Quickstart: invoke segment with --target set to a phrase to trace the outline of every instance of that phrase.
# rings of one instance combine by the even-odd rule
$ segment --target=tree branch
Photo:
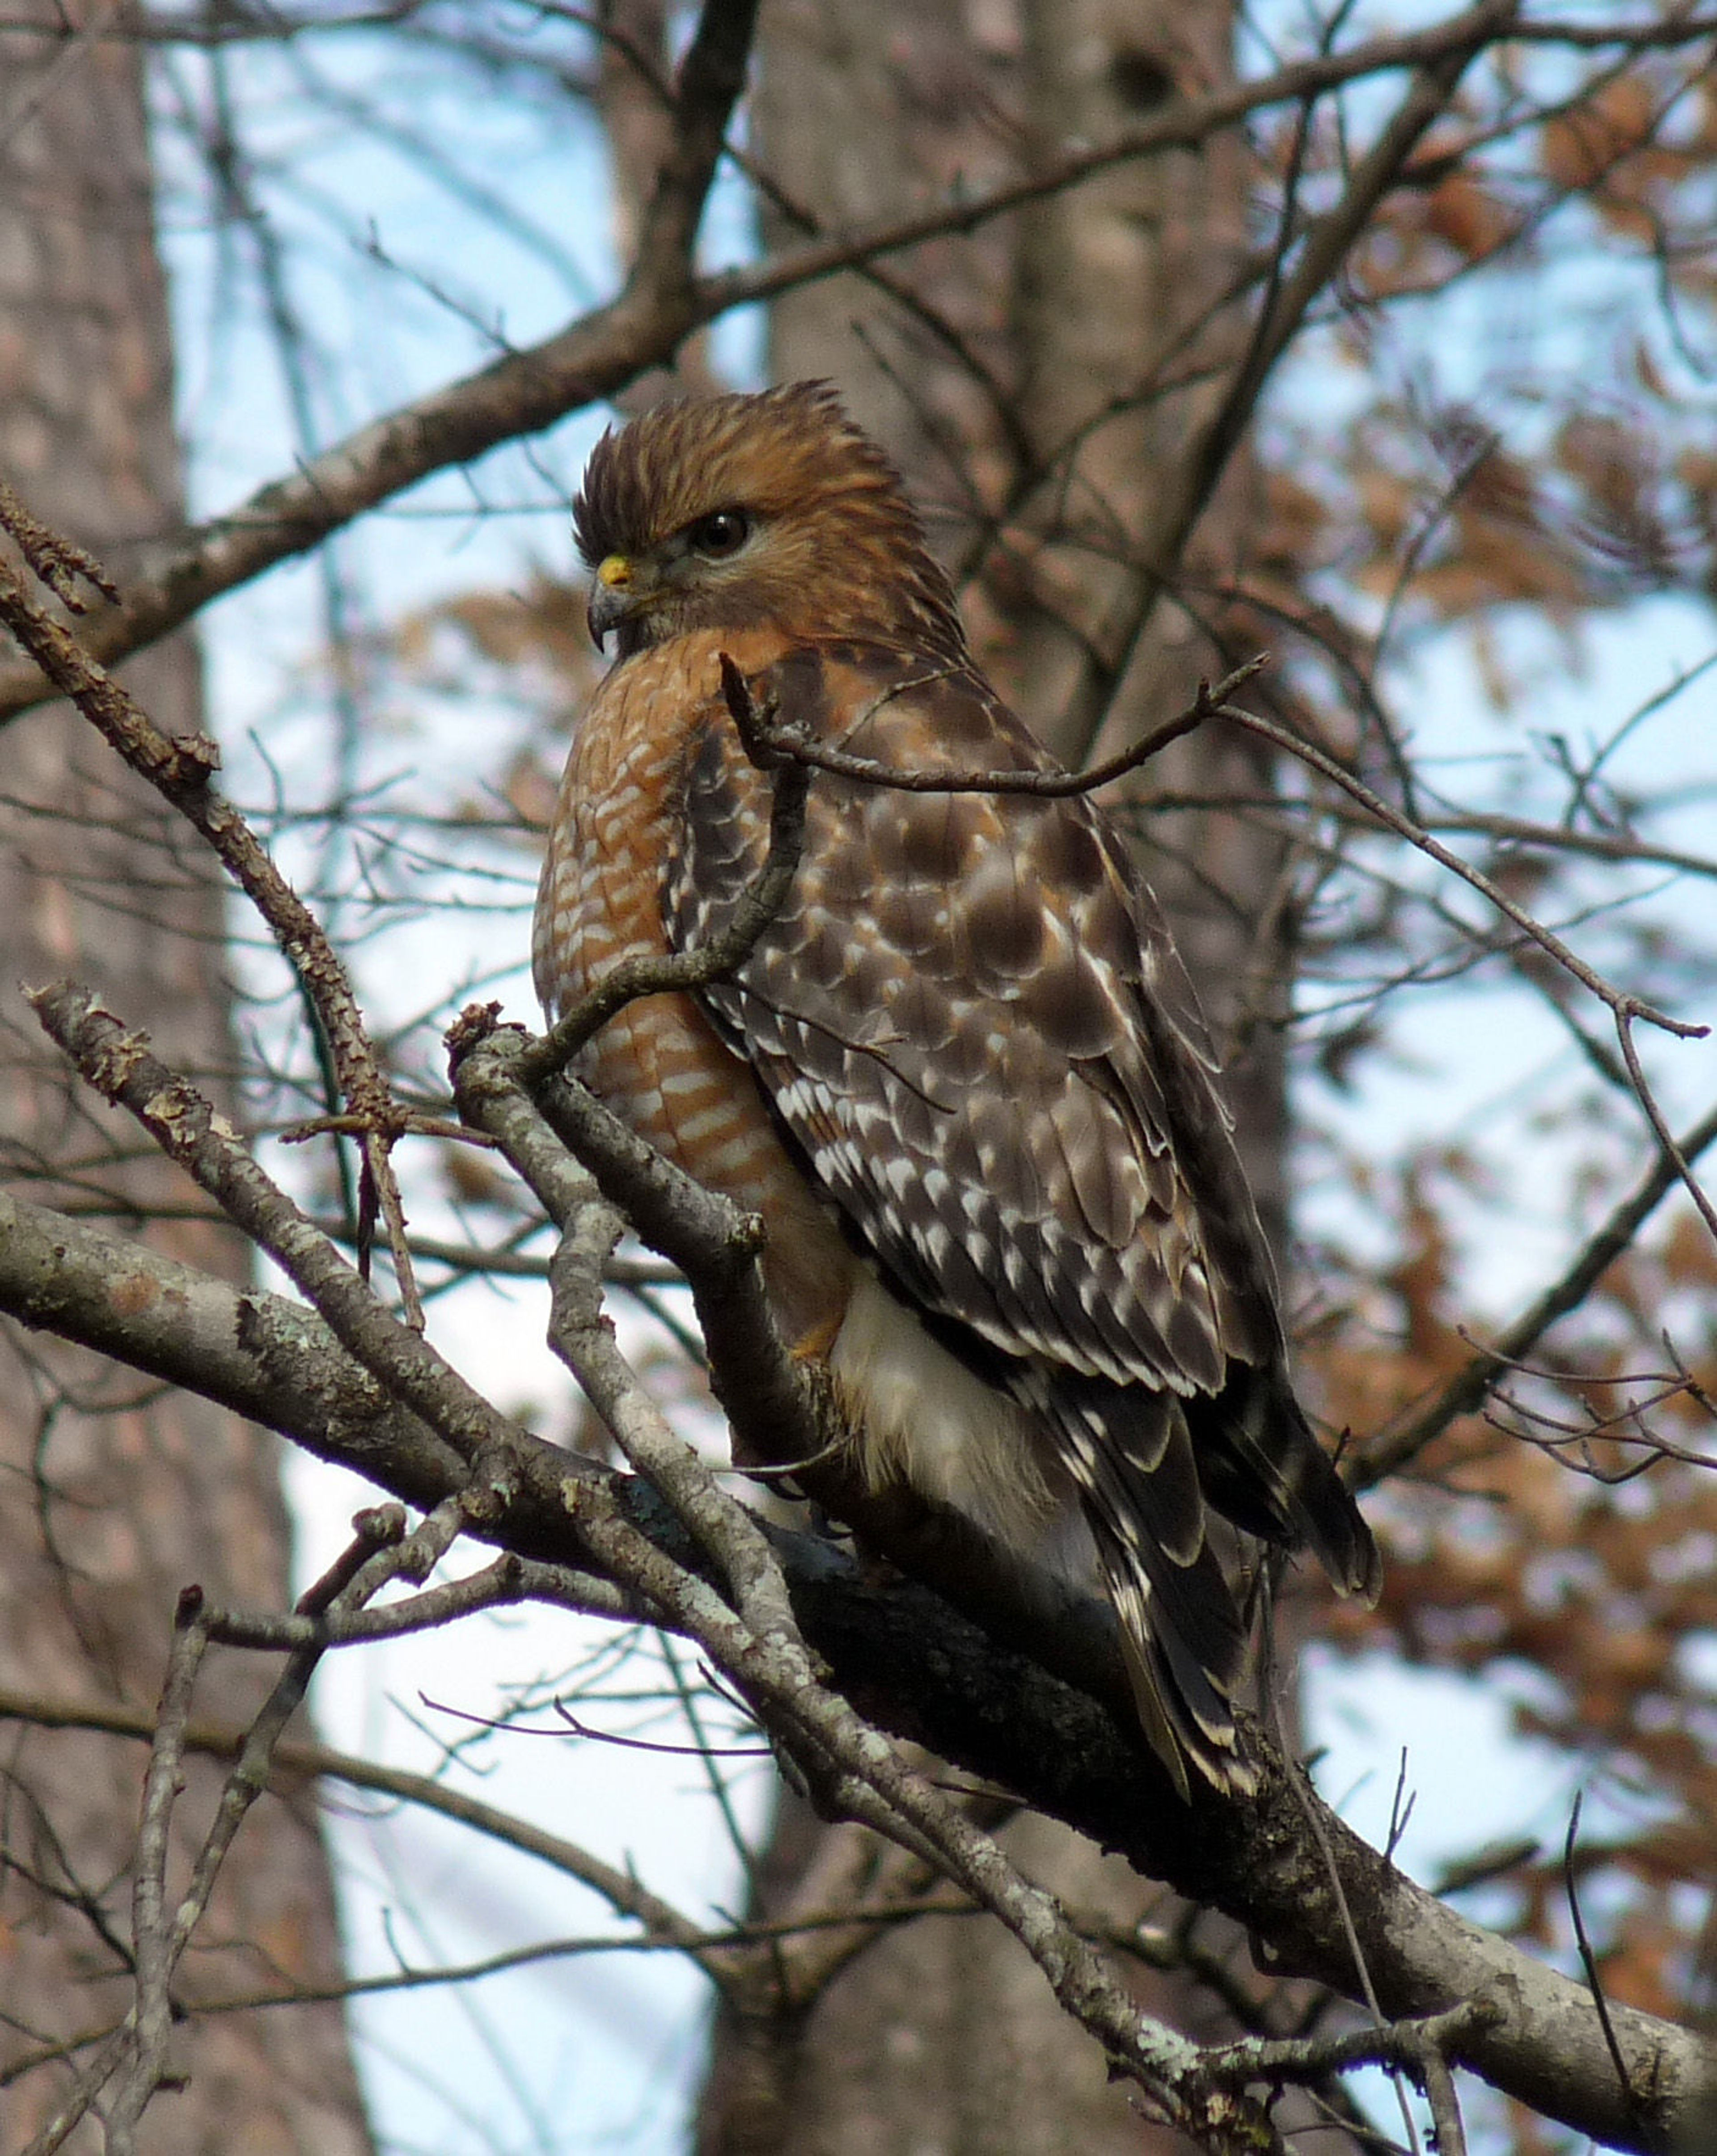
[[[1278,1966],[1353,1994],[1356,1981],[1333,1892],[1301,1806],[1318,1801],[1261,1737],[1249,1753],[1262,1768],[1259,1795],[1241,1803],[1205,1792],[1195,1810],[1166,1801],[1166,1785],[1142,1754],[1123,1707],[1112,1712],[955,1613],[928,1589],[866,1575],[827,1543],[769,1527],[805,1640],[872,1719],[1072,1825],[1191,1898],[1228,1911],[1267,1944]],[[316,1318],[275,1297],[243,1294],[114,1235],[0,1197],[0,1306],[128,1361],[127,1312],[138,1312],[136,1366],[184,1379],[422,1505],[465,1485],[463,1458],[366,1378]],[[1474,1997],[1495,2000],[1504,2018],[1463,2039],[1459,2061],[1510,2095],[1601,2142],[1653,2156],[1717,2101],[1717,2057],[1689,2030],[1612,2005],[1609,2013],[1649,2135],[1630,2116],[1589,1992],[1457,1915],[1398,1873],[1320,1805],[1318,1810],[1384,2014],[1396,2020],[1443,2013]],[[567,1507],[568,1491],[587,1491],[608,1515],[632,1523],[681,1565],[697,1563],[691,1543],[646,1486],[517,1434],[510,1486],[474,1532],[528,1558],[588,1564]],[[259,1353],[259,1339],[291,1343],[290,1353]],[[274,1381],[290,1363],[296,1389]]]
[[[31,599],[0,565],[0,619],[52,684],[95,726],[115,752],[197,831],[254,906],[304,989],[334,1060],[341,1090],[359,1124],[366,1180],[388,1224],[390,1248],[409,1321],[421,1328],[423,1316],[404,1234],[404,1211],[390,1159],[390,1146],[404,1123],[370,1042],[351,982],[321,924],[290,886],[238,810],[220,795],[212,782],[221,764],[218,747],[206,736],[170,739],[113,677],[90,659],[61,623]],[[48,574],[57,566],[54,548],[76,552],[32,520],[13,534]],[[359,1262],[368,1270],[368,1249],[363,1245]]]
[[[950,234],[964,233],[1117,164],[1192,147],[1252,114],[1304,101],[1374,75],[1429,65],[1471,46],[1476,30],[1495,36],[1489,8],[1481,6],[1421,32],[1368,39],[1342,54],[1314,55],[1219,94],[1175,101],[1106,143],[1045,159],[1019,181],[901,218],[792,247],[760,263],[687,281],[630,282],[619,295],[547,339],[370,422],[297,470],[148,557],[121,605],[94,614],[82,636],[85,650],[107,665],[160,639],[218,597],[317,546],[332,533],[434,475],[474,461],[503,443],[544,430],[583,407],[613,395],[650,367],[665,363],[691,332],[724,313]],[[1717,37],[1717,18],[1694,13],[1670,21],[1611,26],[1545,22],[1510,25],[1509,40],[1577,50],[1641,45],[1677,49]],[[42,701],[41,682],[30,668],[0,668],[0,723]]]
[[[1661,1149],[1639,1184],[1612,1213],[1560,1276],[1492,1343],[1480,1349],[1428,1399],[1363,1443],[1358,1459],[1360,1487],[1372,1487],[1406,1466],[1453,1421],[1479,1409],[1502,1378],[1522,1361],[1553,1324],[1582,1304],[1611,1264],[1631,1246],[1640,1229],[1681,1177],[1681,1165],[1698,1159],[1717,1139],[1717,1109],[1714,1109],[1678,1142],[1675,1158]]]

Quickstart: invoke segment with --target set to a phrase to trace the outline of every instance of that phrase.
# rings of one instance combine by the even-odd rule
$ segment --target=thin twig
[[[1661,1150],[1689,1195],[1714,1238],[1717,1238],[1717,1209],[1692,1173],[1690,1164],[1670,1131],[1646,1078],[1633,1037],[1632,1024],[1635,1015],[1650,1017],[1652,1014],[1633,1008],[1617,1007],[1614,1013],[1621,1049],[1632,1087]],[[1709,1028],[1699,1028],[1699,1035],[1703,1036]]]
[[[743,964],[786,901],[802,852],[810,773],[796,754],[797,735],[777,736],[772,730],[775,708],[767,701],[759,708],[734,660],[725,652],[718,654],[724,701],[749,759],[773,783],[769,836],[763,864],[740,897],[727,927],[696,950],[632,958],[614,968],[519,1058],[518,1073],[529,1086],[559,1073],[591,1037],[620,1009],[645,995],[702,987],[728,978]]]
[[[1476,2031],[1495,2025],[1502,2019],[1503,2008],[1489,1999],[1467,1999],[1445,2011],[1416,2018],[1406,2018],[1368,2029],[1345,2031],[1326,2038],[1241,2039],[1207,2053],[1203,2071],[1214,2084],[1229,2086],[1277,2080],[1307,2082],[1366,2066],[1405,2066],[1416,2073],[1428,2050],[1445,2056]]]
[[[1673,1152],[1662,1148],[1639,1185],[1620,1204],[1559,1278],[1491,1346],[1483,1347],[1406,1421],[1389,1424],[1360,1448],[1358,1485],[1367,1488],[1399,1471],[1459,1416],[1477,1411],[1509,1368],[1515,1367],[1555,1322],[1581,1305],[1609,1265],[1630,1246],[1642,1225],[1678,1180],[1677,1161],[1694,1161],[1717,1140],[1717,1109],[1714,1109],[1680,1140]]]
[[[512,1607],[534,1597],[544,1570],[506,1551],[486,1568],[378,1608],[352,1609],[337,1614],[283,1615],[211,1608],[205,1619],[210,1636],[224,1645],[267,1651],[328,1650],[436,1629],[481,1611]],[[619,1617],[629,1613],[626,1604],[609,1584],[585,1575],[581,1583],[581,1600]],[[565,1594],[571,1582],[560,1580],[557,1599]]]
[[[156,1718],[135,1860],[133,1919],[136,1984],[126,2069],[108,2111],[106,2127],[109,2156],[131,2156],[141,2116],[164,2079],[173,2018],[169,1989],[176,1958],[167,1905],[166,1876],[173,1812],[183,1784],[182,1768],[185,1732],[198,1673],[209,1640],[200,1589],[187,1589],[179,1599],[166,1679]]]
[[[333,1780],[396,1804],[414,1804],[564,1872],[603,1897],[617,1913],[640,1925],[646,1938],[685,1952],[719,1981],[718,1957],[702,1955],[703,1929],[681,1917],[623,1867],[609,1865],[578,1845],[437,1779],[300,1740],[279,1744],[273,1755],[272,1774],[285,1786],[309,1776]],[[144,1712],[104,1702],[70,1703],[0,1689],[0,1717],[36,1722],[44,1727],[91,1729],[147,1743],[152,1734],[152,1717]],[[185,1730],[185,1749],[222,1758],[234,1758],[243,1748],[245,1732],[235,1726],[193,1722]]]
[[[391,1253],[408,1322],[421,1330],[424,1315],[404,1234],[404,1215],[388,1155],[401,1117],[368,1037],[351,982],[317,918],[293,890],[239,811],[218,793],[212,782],[221,764],[218,745],[203,735],[170,738],[52,614],[33,602],[0,563],[0,619],[51,682],[96,728],[116,753],[200,834],[256,908],[311,1003],[337,1064],[342,1090],[364,1129],[364,1159],[389,1224]]]
[[[1641,2110],[1637,2094],[1616,2032],[1596,1961],[1585,1925],[1579,1899],[1574,1861],[1584,1793],[1576,1789],[1572,1803],[1563,1853],[1563,1881],[1576,1945],[1603,2035],[1628,2111],[1647,2145],[1651,2147],[1653,2138]]]
[[[78,588],[85,582],[113,603],[121,602],[121,593],[97,557],[38,518],[9,485],[0,480],[0,526],[11,535],[33,573],[68,610],[77,615],[88,611],[88,603]]]
[[[1287,1761],[1289,1786],[1298,1807],[1318,1848],[1351,1959],[1353,1975],[1372,2022],[1374,2035],[1383,2033],[1389,2025],[1381,2005],[1326,1824],[1308,1775],[1295,1761],[1284,1723],[1280,1693],[1272,1687],[1265,1696],[1277,1738]],[[1419,2156],[1419,2136],[1398,2074],[1393,2076],[1395,2093],[1411,2151]]]
[[[948,772],[935,768],[902,770],[814,742],[797,732],[770,731],[763,737],[769,747],[792,762],[882,789],[915,793],[944,794],[982,793],[1057,799],[1088,795],[1134,770],[1225,708],[1236,687],[1255,677],[1268,663],[1267,654],[1259,654],[1236,668],[1216,685],[1200,681],[1190,705],[1128,747],[1102,762],[1081,771],[1000,769],[975,772]]]
[[[1233,705],[1225,705],[1218,715],[1299,761],[1347,793],[1378,821],[1471,886],[1574,977],[1617,1016],[1642,1019],[1681,1039],[1704,1039],[1710,1034],[1709,1026],[1677,1020],[1610,984],[1490,879],[1447,848],[1322,750],[1275,722]]]

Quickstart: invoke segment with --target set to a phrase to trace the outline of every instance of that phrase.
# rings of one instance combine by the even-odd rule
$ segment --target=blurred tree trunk
[[[0,38],[7,122],[0,146],[0,470],[40,516],[92,548],[123,582],[135,547],[182,520],[168,315],[155,244],[139,46],[97,35],[112,11],[36,3],[29,12],[50,35],[11,28]],[[18,990],[68,973],[95,983],[118,1013],[231,1101],[222,891],[200,844],[64,705],[54,705],[0,728],[0,1167],[31,1196],[141,1218],[165,1209],[151,1235],[196,1264],[244,1278],[243,1245],[224,1230],[169,1218],[195,1197],[188,1184],[64,1079]],[[228,1414],[8,1327],[0,1332],[0,1445],[8,1496],[0,1509],[0,1683],[14,1694],[152,1709],[162,1683],[176,1595],[192,1581],[223,1602],[276,1607],[287,1592],[288,1534],[274,1441]],[[0,1722],[0,2059],[7,2070],[122,2016],[129,1999],[130,1873],[146,1753],[138,1744]],[[372,2147],[337,2005],[193,2020],[172,2062],[189,2083],[157,2095],[142,2123],[144,2151],[360,2156]],[[242,1831],[200,1946],[182,1966],[176,1995],[188,2003],[337,1979],[338,1940],[332,1886],[312,1796],[263,1803]],[[128,668],[129,685],[169,732],[203,725],[198,654],[180,637]],[[53,2113],[84,2054],[75,2048],[12,2082],[3,2099],[8,2148],[23,2147]],[[197,1712],[233,1722],[252,1712],[275,1673],[258,1658],[215,1652],[205,1665]],[[190,1762],[169,1893],[209,1819],[218,1774]],[[95,2149],[99,2129],[87,2119],[66,2147]]]
[[[1254,472],[1243,459],[1231,470],[1112,695],[1092,713],[1078,708],[1079,659],[1088,644],[1113,665],[1140,587],[1139,553],[1168,469],[1182,455],[1244,346],[1245,305],[1223,304],[1248,257],[1243,146],[1231,132],[1205,150],[1111,169],[1011,218],[921,249],[884,273],[925,300],[940,331],[876,285],[847,277],[794,291],[771,310],[772,377],[830,377],[904,470],[945,559],[966,572],[965,609],[988,669],[1056,751],[1074,764],[1120,747],[1185,707],[1201,675],[1219,675],[1255,649],[1259,632],[1234,597],[1246,543],[1260,525]],[[1219,86],[1232,76],[1231,0],[970,0],[964,10],[915,8],[907,0],[784,0],[767,13],[756,130],[763,166],[795,208],[838,229],[1011,175],[1067,141],[1102,141],[1173,94]],[[1221,810],[1151,815],[1141,834],[1151,883],[1172,915],[1212,1024],[1229,1049],[1228,1087],[1251,1146],[1253,1183],[1273,1239],[1281,1238],[1283,1093],[1278,1031],[1288,966],[1280,839],[1245,817]],[[1150,765],[1144,789],[1204,799],[1257,794],[1262,773],[1254,752],[1205,728]]]
[[[891,271],[935,311],[933,325],[876,285],[848,277],[791,295],[772,314],[771,377],[832,377],[859,418],[888,444],[930,515],[933,542],[965,578],[966,612],[993,676],[1070,761],[1121,745],[1185,707],[1200,676],[1226,671],[1242,631],[1229,598],[1252,511],[1248,471],[1232,472],[1111,693],[1077,711],[1082,651],[1113,663],[1140,588],[1139,554],[1161,471],[1185,446],[1238,348],[1244,321],[1220,305],[1245,256],[1244,171],[1236,142],[1114,172],[975,235],[922,250]],[[756,148],[785,198],[772,220],[784,238],[801,212],[825,225],[861,224],[967,181],[976,188],[1067,140],[1103,141],[1175,89],[1209,88],[1232,72],[1230,0],[975,0],[959,12],[892,0],[786,0],[766,13]],[[880,1937],[813,2006],[722,2020],[699,2128],[705,2155],[870,2156],[1072,2156],[1184,2146],[1142,2119],[1014,1942],[987,1921],[931,1917]],[[1202,809],[1152,817],[1140,834],[1150,878],[1170,911],[1218,1034],[1238,1051],[1229,1074],[1267,1225],[1281,1240],[1284,1119],[1279,1029],[1288,957],[1282,843],[1255,821]],[[1005,1830],[1015,1860],[1068,1903],[1116,1926],[1175,1922],[1179,1906],[1051,1821],[1026,1816]],[[808,1907],[801,1881],[836,1871],[830,1850],[860,1830],[825,1826],[787,1797],[758,1887],[764,1914]],[[1214,800],[1260,790],[1257,765],[1205,729],[1144,773],[1145,788]],[[1208,1990],[1141,1969],[1139,1996],[1195,2034],[1232,2030]]]

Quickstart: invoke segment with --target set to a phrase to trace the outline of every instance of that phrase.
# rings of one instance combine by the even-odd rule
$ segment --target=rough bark
[[[1044,536],[1019,624],[1018,693],[1065,757],[1080,763],[1125,746],[1183,708],[1197,679],[1218,677],[1252,649],[1232,598],[1247,531],[1257,523],[1252,460],[1236,459],[1180,560],[1148,561],[1161,485],[1224,391],[1244,342],[1248,311],[1225,301],[1246,259],[1244,144],[1230,134],[1197,151],[1105,173],[1022,213],[1016,258],[1013,341],[1023,372],[1019,413],[1051,475],[1023,508],[1025,531]],[[1277,1030],[1289,972],[1286,919],[1277,906],[1285,850],[1276,834],[1221,807],[1144,816],[1138,828],[1142,854],[1226,1053],[1225,1081],[1266,1225],[1279,1249],[1285,1228],[1283,1067]],[[1123,0],[1030,0],[1025,9],[1025,112],[1045,143],[1098,138],[1143,118],[1172,94],[1231,80],[1234,11],[1226,0],[1139,7]],[[1171,746],[1144,773],[1144,789],[1219,802],[1257,793],[1264,777],[1249,746],[1209,727]],[[1167,587],[1129,660],[1124,635],[1141,601],[1141,571],[1162,574]],[[1081,660],[1090,645],[1116,676],[1106,701],[1082,693]]]
[[[136,549],[182,523],[167,311],[155,239],[138,49],[95,35],[111,10],[40,5],[33,12],[61,38],[11,32],[0,39],[8,110],[0,162],[0,470],[38,514],[92,548],[122,581]],[[0,1509],[0,1672],[44,1694],[151,1707],[158,1692],[176,1594],[189,1581],[242,1601],[277,1602],[286,1591],[287,1532],[274,1439],[229,1414],[6,1324],[0,1334],[0,1448],[8,1496]],[[13,1185],[84,1210],[185,1205],[185,1183],[64,1075],[19,994],[19,984],[69,973],[100,985],[150,1026],[165,1051],[229,1091],[222,893],[196,841],[62,704],[0,730],[0,1168]],[[0,2059],[9,2071],[69,2035],[103,2029],[128,2003],[129,1857],[137,1830],[141,1761],[133,1744],[16,1724],[0,1751]],[[141,2149],[358,2156],[371,2147],[339,2008],[326,2005],[187,2024],[174,2063],[191,2077],[146,2114]],[[339,1960],[332,1890],[314,1804],[306,1791],[264,1808],[248,1826],[212,1917],[209,1947],[186,1964],[185,2002],[335,1976]],[[182,636],[134,662],[126,679],[169,731],[190,733],[203,724],[198,654]],[[13,2081],[3,2099],[9,2146],[23,2146],[54,2110],[76,2051]],[[182,1224],[150,1231],[157,1245],[236,1282],[246,1276],[243,1245],[225,1232]],[[198,1705],[238,1721],[258,1702],[274,1672],[229,1656],[213,1659]],[[199,1761],[179,1807],[181,1857],[208,1820],[218,1771]],[[88,2120],[66,2147],[99,2145]]]
[[[966,604],[990,670],[1057,748],[1077,762],[1092,747],[1072,714],[1083,639],[1103,644],[1138,588],[1136,542],[1148,526],[1154,480],[1215,393],[1149,393],[1190,348],[1209,359],[1236,331],[1197,331],[1242,254],[1241,168],[1235,144],[1114,171],[974,236],[919,251],[884,285],[850,277],[787,295],[772,311],[773,377],[829,376],[903,467],[947,558],[978,573]],[[822,228],[855,228],[965,184],[989,183],[1070,140],[1107,140],[1175,89],[1216,85],[1229,78],[1231,13],[1225,0],[1141,8],[1134,0],[1019,0],[944,12],[895,0],[805,0],[766,14],[755,128],[763,167],[784,191],[765,222],[772,243],[789,239],[807,212]],[[707,2156],[847,2156],[875,2150],[969,2156],[1004,2147],[1029,2156],[1181,2145],[1139,2119],[1125,2090],[1107,2084],[1098,2050],[1061,2015],[1020,1948],[994,1924],[937,1917],[894,1932],[857,1957],[809,2012],[794,2004],[720,2021],[699,2136]],[[1174,915],[1217,1023],[1251,1049],[1232,1077],[1271,1228],[1281,1229],[1282,1066],[1277,1035],[1241,1019],[1256,982],[1279,979],[1280,944],[1257,929],[1283,868],[1278,842],[1231,816],[1199,814],[1145,828],[1149,874]],[[1185,581],[1203,603],[1163,607],[1103,711],[1103,747],[1118,747],[1182,708],[1198,677],[1225,671],[1230,636],[1209,591],[1229,576],[1243,516],[1243,480],[1205,517]],[[1070,1906],[1101,1910],[1118,1927],[1172,1912],[1171,1900],[1053,1821],[1026,1815],[1008,1830],[1010,1851]],[[852,1830],[825,1827],[785,1799],[759,1890],[775,1912]],[[1152,783],[1213,796],[1233,787],[1235,751],[1204,734],[1186,742]],[[1140,1998],[1202,2036],[1225,2028],[1207,1994],[1139,1971]],[[901,305],[897,287],[907,280],[936,319]]]

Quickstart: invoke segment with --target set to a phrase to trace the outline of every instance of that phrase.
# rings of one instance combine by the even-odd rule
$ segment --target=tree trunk
[[[846,278],[790,295],[772,314],[773,378],[828,376],[903,468],[946,559],[969,572],[965,608],[988,669],[1046,737],[1074,762],[1133,739],[1185,706],[1200,676],[1227,670],[1237,536],[1247,529],[1247,474],[1231,474],[1101,716],[1100,739],[1074,737],[1081,653],[1090,642],[1110,661],[1139,587],[1138,553],[1164,470],[1221,388],[1206,386],[1209,364],[1233,357],[1244,327],[1215,305],[1239,267],[1246,239],[1239,145],[1228,141],[1204,153],[1115,169],[1007,223],[916,255],[900,270],[939,318],[929,325],[874,284]],[[1232,72],[1228,0],[1010,0],[954,13],[894,0],[802,0],[768,14],[755,129],[764,169],[784,188],[779,237],[803,210],[826,227],[864,223],[965,181],[976,187],[1055,143],[1108,137],[1175,87],[1211,87]],[[927,1918],[880,1936],[812,2005],[720,2022],[699,2129],[705,2155],[1092,2156],[1185,2146],[1142,2119],[1013,1940],[985,1919]],[[1272,833],[1236,815],[1200,811],[1153,819],[1140,835],[1151,880],[1172,915],[1218,1033],[1245,1050],[1230,1075],[1267,1227],[1281,1236],[1284,1117],[1277,1012],[1287,973],[1283,846]],[[1117,1928],[1175,1922],[1180,1906],[1056,1825],[1027,1815],[1004,1835],[1015,1861],[1070,1906]],[[1260,788],[1257,766],[1205,730],[1145,773],[1146,788],[1211,798]],[[761,1884],[768,1914],[792,1905],[794,1880],[826,1861],[832,1830],[785,1799]],[[1141,1969],[1136,1988],[1152,2009],[1202,2036],[1234,2030],[1207,1989]],[[1200,386],[1175,393],[1161,385],[1190,373]]]
[[[182,520],[168,319],[154,237],[139,46],[98,38],[111,11],[35,4],[43,35],[12,28],[0,38],[8,111],[0,158],[0,469],[38,514],[94,550],[122,583],[135,547]],[[220,1601],[277,1607],[287,1591],[288,1533],[273,1441],[230,1415],[8,1327],[0,1334],[0,1448],[9,1496],[0,1510],[0,1681],[11,1694],[152,1708],[159,1692],[177,1593],[194,1581]],[[95,983],[119,1014],[150,1029],[159,1050],[231,1098],[222,891],[201,844],[63,704],[0,729],[0,906],[6,959],[0,969],[0,1165],[33,1195],[141,1219],[195,1204],[192,1188],[64,1077],[18,990],[68,973]],[[85,2052],[56,2046],[112,2025],[129,2004],[130,1873],[145,1758],[138,1744],[0,1723],[0,2057],[8,2071],[47,2054],[6,2089],[7,2145],[22,2148],[52,2115]],[[138,2143],[146,2151],[360,2156],[371,2147],[339,2007],[317,2005],[183,2022],[173,2063],[189,2083],[157,2096]],[[311,1792],[294,1805],[265,1800],[244,1828],[199,1943],[183,1962],[175,1995],[184,2005],[337,1978],[338,1943],[332,1890]],[[202,726],[198,655],[179,637],[127,669],[129,685],[169,732]],[[274,1673],[256,1658],[216,1652],[205,1665],[198,1713],[239,1722],[256,1707]],[[224,1230],[182,1220],[148,1232],[193,1262],[244,1278],[242,1245]],[[218,1774],[189,1763],[168,1893],[209,1819]],[[65,2147],[95,2149],[100,2129],[87,2118]]]

